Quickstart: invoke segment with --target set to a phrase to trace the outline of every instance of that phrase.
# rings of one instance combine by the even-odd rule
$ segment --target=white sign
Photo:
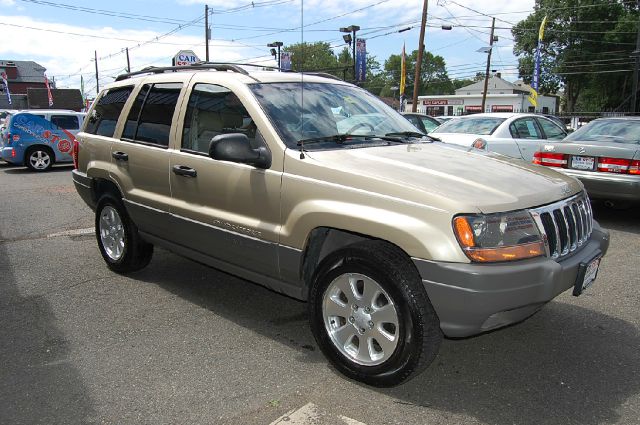
[[[174,56],[172,61],[175,66],[186,66],[190,65],[194,63],[200,62],[200,60],[196,54],[191,50],[181,50]]]

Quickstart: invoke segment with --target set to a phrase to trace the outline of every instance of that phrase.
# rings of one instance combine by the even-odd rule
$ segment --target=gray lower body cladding
[[[431,301],[439,317],[444,334],[449,337],[467,337],[521,321],[538,311],[541,307],[561,293],[573,287],[577,279],[580,266],[598,255],[605,255],[609,245],[609,235],[594,222],[594,229],[590,239],[583,247],[571,255],[559,261],[544,257],[507,263],[491,264],[468,264],[436,262],[413,258],[414,263],[417,267]]]

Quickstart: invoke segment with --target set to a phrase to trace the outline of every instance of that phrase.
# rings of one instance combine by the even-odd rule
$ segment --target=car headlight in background
[[[464,252],[472,261],[481,262],[513,261],[545,255],[545,247],[540,233],[534,221],[529,212],[523,210],[506,213],[482,215],[458,215],[453,220],[453,230]]]

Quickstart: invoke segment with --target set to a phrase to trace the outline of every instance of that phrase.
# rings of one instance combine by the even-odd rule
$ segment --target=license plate
[[[573,295],[578,296],[592,284],[596,278],[598,272],[601,256],[599,255],[587,263],[581,264],[578,273],[577,279],[575,283],[574,288]]]
[[[571,168],[575,169],[586,170],[593,170],[595,163],[595,158],[586,156],[572,156],[571,161]]]

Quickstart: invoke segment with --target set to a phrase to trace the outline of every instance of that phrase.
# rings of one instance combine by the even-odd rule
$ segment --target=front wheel
[[[153,252],[153,246],[141,238],[135,225],[129,217],[121,201],[107,194],[98,201],[96,212],[95,227],[97,240],[100,251],[109,268],[119,273],[132,272],[143,268],[150,262]]]
[[[322,262],[310,293],[309,308],[311,328],[317,342],[323,352],[339,371],[349,377],[374,386],[385,387],[397,385],[415,376],[427,367],[435,358],[442,340],[439,320],[430,302],[417,271],[406,255],[397,247],[382,241],[368,241],[355,244],[333,254]]]

